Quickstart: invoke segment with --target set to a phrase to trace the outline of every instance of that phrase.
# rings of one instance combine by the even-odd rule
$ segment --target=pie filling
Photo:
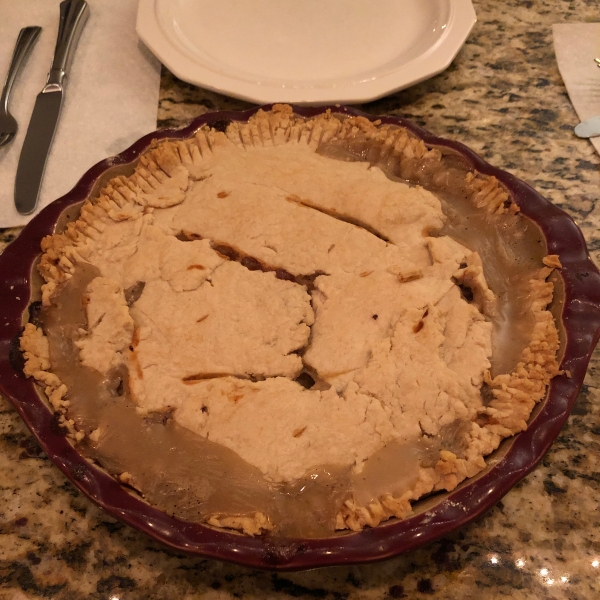
[[[484,459],[504,438],[525,429],[530,412],[557,371],[558,334],[549,307],[554,286],[546,280],[559,259],[546,256],[542,237],[494,179],[472,172],[458,157],[430,148],[401,128],[327,114],[308,120],[294,116],[289,106],[277,106],[269,113],[259,112],[246,124],[232,122],[223,133],[205,127],[189,140],[164,142],[143,155],[132,176],[113,179],[98,198],[85,202],[78,220],[44,241],[40,270],[44,280],[40,321],[27,325],[20,344],[26,359],[25,373],[41,383],[60,419],[82,451],[158,507],[182,519],[235,529],[251,535],[271,532],[284,536],[319,537],[340,529],[358,530],[392,517],[406,518],[414,501],[431,492],[449,490],[486,467]]]

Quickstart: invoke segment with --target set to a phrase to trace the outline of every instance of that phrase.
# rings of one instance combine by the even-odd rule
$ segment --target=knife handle
[[[89,8],[86,0],[64,0],[60,5],[60,17],[57,41],[52,65],[45,90],[50,91],[58,86],[62,88],[63,81],[66,76],[71,63],[75,48],[80,36],[89,16]]]

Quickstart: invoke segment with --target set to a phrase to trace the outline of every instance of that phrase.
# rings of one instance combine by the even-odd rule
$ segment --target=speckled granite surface
[[[596,352],[572,417],[542,464],[482,519],[436,543],[405,556],[374,565],[277,575],[211,561],[177,556],[133,530],[111,520],[72,487],[44,455],[8,403],[0,399],[0,598],[114,599],[229,599],[234,597],[372,599],[436,597],[442,599],[546,598],[588,600],[600,597],[600,352]],[[553,55],[551,23],[565,21],[600,21],[598,0],[476,0],[479,23],[455,62],[446,72],[411,89],[360,107],[369,113],[405,115],[438,135],[461,140],[491,162],[527,181],[571,214],[583,229],[595,261],[600,263],[600,159],[589,144],[571,134],[576,118],[559,75]],[[187,85],[164,72],[158,125],[177,125],[210,110],[246,108],[246,104]],[[18,234],[18,230],[0,230],[0,248]]]

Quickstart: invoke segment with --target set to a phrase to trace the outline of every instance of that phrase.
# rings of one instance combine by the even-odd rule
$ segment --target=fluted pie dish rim
[[[342,107],[329,107],[332,112],[363,117],[405,127],[429,146],[447,149],[457,153],[479,173],[496,177],[507,190],[524,215],[537,223],[545,237],[548,254],[557,254],[563,267],[559,272],[564,284],[565,301],[562,313],[566,342],[560,367],[565,373],[552,379],[547,397],[529,424],[529,428],[512,439],[502,457],[474,480],[468,480],[441,500],[427,500],[427,509],[398,522],[392,522],[359,532],[326,538],[294,540],[244,537],[198,524],[179,521],[149,506],[123,489],[115,480],[83,459],[57,429],[52,415],[30,382],[16,375],[7,358],[0,362],[0,389],[16,408],[53,461],[86,495],[112,515],[179,550],[264,568],[295,569],[378,560],[403,552],[434,539],[474,519],[491,506],[537,464],[559,432],[571,409],[583,380],[586,366],[599,335],[600,313],[600,289],[599,276],[588,255],[582,235],[569,216],[551,204],[526,184],[507,173],[489,165],[462,144],[438,138],[397,117],[375,117]],[[3,294],[5,346],[19,333],[22,315],[28,304],[31,266],[38,255],[41,238],[51,233],[58,218],[67,208],[80,202],[89,194],[96,181],[112,169],[132,162],[157,139],[184,139],[205,124],[221,125],[230,120],[245,121],[259,109],[241,113],[223,112],[204,115],[184,129],[159,131],[144,137],[119,156],[103,161],[88,171],[73,190],[40,213],[0,258],[0,271],[4,276],[7,293]],[[297,114],[308,117],[324,113],[324,109],[294,108]]]

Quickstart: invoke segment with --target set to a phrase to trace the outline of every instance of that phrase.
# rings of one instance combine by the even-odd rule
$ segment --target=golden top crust
[[[396,164],[401,174],[412,173],[416,164],[434,168],[443,158],[404,128],[375,124],[362,117],[341,118],[328,112],[312,119],[297,117],[289,106],[277,105],[269,112],[258,111],[247,123],[232,122],[223,133],[204,126],[189,139],[159,142],[142,155],[132,174],[115,178],[94,198],[86,201],[77,220],[42,242],[42,302],[48,307],[58,286],[70,278],[78,263],[94,265],[102,274],[88,286],[88,330],[78,342],[83,363],[104,373],[122,363],[129,369],[131,394],[141,411],[173,411],[176,422],[238,452],[272,481],[293,481],[319,460],[361,468],[370,455],[390,441],[437,434],[457,419],[466,423],[462,451],[443,446],[433,464],[420,468],[414,486],[403,494],[383,494],[366,505],[350,497],[339,510],[336,527],[357,529],[411,513],[411,502],[434,490],[451,489],[486,466],[483,457],[493,451],[503,438],[525,429],[533,406],[543,397],[550,379],[557,374],[558,333],[548,306],[552,298],[551,269],[561,267],[557,256],[549,256],[529,283],[534,324],[532,337],[511,374],[489,375],[492,325],[487,318],[496,299],[486,282],[480,256],[447,237],[432,237],[445,223],[439,200],[424,188],[393,181],[367,163],[334,161],[318,154],[324,144],[343,147],[366,141],[377,151],[377,164]],[[21,341],[28,374],[44,385],[52,403],[68,424],[66,388],[51,371],[47,341],[41,330],[28,325]],[[495,178],[468,171],[460,183],[471,204],[489,215],[514,215],[520,210]],[[256,534],[273,526],[263,513],[254,516],[214,515],[207,522]],[[293,380],[305,365],[330,389],[305,391]],[[258,452],[251,439],[256,413],[263,426],[267,452]],[[146,284],[141,299],[128,309],[125,291],[140,282]],[[458,285],[472,289],[473,303],[461,297]],[[287,444],[270,422],[290,430]]]

